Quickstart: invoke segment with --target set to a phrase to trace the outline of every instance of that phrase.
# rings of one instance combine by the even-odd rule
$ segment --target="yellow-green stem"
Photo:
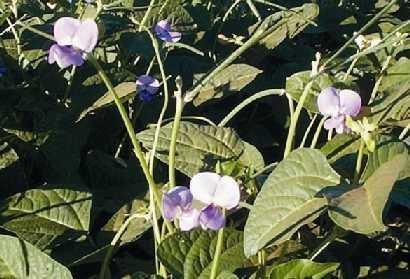
[[[215,279],[217,276],[218,269],[220,257],[222,252],[223,239],[224,233],[224,228],[221,228],[218,232],[217,241],[214,255],[213,260],[211,272],[209,279]]]
[[[288,157],[287,156],[291,151],[293,146],[293,142],[296,130],[297,123],[302,109],[311,87],[312,87],[313,81],[310,81],[305,87],[299,100],[295,110],[293,114],[293,117],[291,117],[290,125],[285,147],[284,158]]]
[[[317,128],[316,129],[316,130],[311,143],[310,148],[315,148],[318,139],[321,131],[323,127],[325,120],[326,122],[326,117],[323,117],[319,123]]]
[[[154,199],[158,207],[161,208],[160,196],[159,191],[152,176],[150,172],[139,142],[136,136],[134,128],[120,99],[115,91],[114,87],[102,68],[96,59],[91,55],[89,55],[88,58],[95,68],[109,91],[112,95],[115,103],[120,114],[129,136],[133,147],[133,151],[139,161],[140,164],[149,186],[150,190],[153,194]],[[168,228],[172,233],[173,229],[172,226],[168,223]],[[152,220],[155,222],[158,220]],[[166,220],[163,221],[166,222]]]
[[[175,171],[175,162],[176,148],[177,136],[180,124],[183,108],[184,102],[183,102],[181,89],[178,89],[175,94],[176,100],[176,108],[175,115],[173,123],[169,153],[168,159],[169,161],[169,179],[170,187],[173,188],[176,186]]]
[[[359,180],[361,169],[363,157],[363,154],[365,143],[363,139],[361,139],[360,146],[358,152],[356,163],[355,171],[354,176],[354,181],[356,184]]]

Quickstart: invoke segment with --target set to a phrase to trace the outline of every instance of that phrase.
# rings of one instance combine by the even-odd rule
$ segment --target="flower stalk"
[[[217,274],[219,263],[220,257],[222,253],[222,249],[224,233],[224,228],[221,228],[218,232],[217,241],[214,255],[213,260],[212,268],[211,270],[210,279],[214,279],[216,278],[218,274]]]

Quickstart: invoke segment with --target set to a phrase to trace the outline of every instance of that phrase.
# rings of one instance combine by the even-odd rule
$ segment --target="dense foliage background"
[[[195,92],[193,100],[185,105],[176,144],[177,185],[189,185],[189,177],[202,170],[220,171],[236,178],[241,184],[241,199],[245,204],[229,215],[221,257],[219,278],[372,278],[409,278],[410,170],[408,158],[410,86],[410,44],[405,32],[410,32],[410,6],[408,1],[370,0],[314,0],[310,1],[252,0],[241,1],[163,0],[144,1],[122,0],[115,1],[13,0],[0,3],[0,278],[98,278],[161,278],[164,274],[178,278],[208,278],[216,244],[217,232],[197,230],[169,235],[156,247],[153,234],[148,185],[117,109],[103,80],[91,63],[75,68],[59,69],[57,65],[47,63],[48,50],[53,42],[43,34],[53,35],[53,23],[61,17],[94,18],[99,26],[99,42],[93,53],[122,98],[147,157],[152,151],[157,121],[166,103],[167,107],[160,131],[153,174],[155,181],[163,191],[168,189],[168,156],[175,105],[173,93],[181,81],[183,94]],[[361,95],[363,108],[359,120],[365,117],[378,128],[371,133],[376,146],[374,152],[365,148],[361,174],[358,180],[354,179],[357,154],[363,140],[358,133],[328,135],[322,126],[315,99],[321,90],[330,86],[353,89]],[[135,77],[148,73],[162,82],[160,92],[151,102],[143,102],[136,93]],[[309,83],[309,91],[297,123],[293,146],[296,150],[283,160],[291,118],[300,97]],[[153,27],[161,19],[172,21],[172,28],[182,33],[182,40],[177,43],[164,42],[151,35]],[[130,215],[134,217],[113,249],[110,242]],[[318,75],[311,79],[312,61],[317,61],[316,53],[320,53]],[[369,45],[359,46],[353,39],[362,34]],[[100,271],[104,258],[108,267],[101,276]],[[250,101],[240,110],[234,110],[244,100]],[[279,214],[281,201],[287,209]]]

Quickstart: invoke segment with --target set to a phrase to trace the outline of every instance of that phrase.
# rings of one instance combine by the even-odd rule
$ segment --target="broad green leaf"
[[[52,189],[33,189],[13,196],[2,202],[2,211],[0,217],[1,226],[15,233],[24,239],[43,248],[49,244],[54,239],[69,229],[86,232],[89,228],[91,204],[91,194],[87,192],[67,189],[61,189],[56,188]]]
[[[365,182],[382,164],[389,161],[397,155],[400,154],[408,155],[408,148],[404,143],[400,142],[386,142],[388,143],[383,143],[376,147],[375,151],[369,154],[365,169],[364,170],[361,179],[360,178],[361,183]],[[399,176],[399,180],[406,177],[410,176],[410,160],[408,160],[407,165]]]
[[[190,177],[200,171],[211,170],[215,165],[216,161],[239,158],[239,162],[245,166],[256,163],[258,166],[251,166],[255,169],[261,165],[260,158],[255,158],[255,162],[249,160],[249,156],[254,156],[245,153],[256,151],[249,148],[245,148],[244,141],[241,140],[233,129],[206,125],[200,125],[184,121],[181,121],[180,128],[177,137],[175,165],[178,170]],[[172,127],[172,122],[160,128],[156,157],[167,164],[168,156]],[[149,129],[141,132],[137,135],[145,148],[151,151],[155,133],[155,126]]]
[[[264,159],[262,155],[256,147],[244,141],[243,140],[244,146],[244,150],[240,157],[239,156],[239,161],[246,166],[252,166],[253,169],[257,170],[262,169],[265,165]]]
[[[304,107],[308,110],[312,112],[318,112],[317,103],[317,97],[322,90],[333,85],[335,80],[331,75],[327,74],[322,74],[314,80],[311,88],[304,103]],[[286,93],[290,95],[297,103],[301,96],[303,91],[310,79],[311,71],[302,71],[304,72],[299,72],[292,75],[286,79]]]
[[[390,87],[394,87],[397,84],[403,82],[409,82],[408,78],[410,74],[410,59],[409,59],[405,57],[401,57],[396,63],[392,63],[391,67],[387,68],[387,69],[382,79],[380,84],[379,89],[382,92],[386,90]]]
[[[281,42],[287,38],[293,38],[307,27],[311,23],[308,21],[311,21],[317,17],[319,13],[319,7],[315,4],[304,4],[303,6],[294,8],[286,11],[281,11],[277,12],[265,19],[263,23],[261,24],[261,28],[267,28],[263,35],[263,39],[258,42],[262,45],[268,49],[272,49],[279,45]],[[253,28],[251,28],[250,32],[253,32]]]
[[[105,232],[116,232],[120,229],[123,224],[129,217],[134,216],[132,220],[127,227],[127,228],[121,237],[121,244],[123,244],[134,241],[138,238],[147,230],[152,226],[150,218],[146,218],[149,216],[149,198],[146,199],[148,200],[138,199],[133,200],[131,204],[127,204],[118,210],[103,227],[101,230]]]
[[[89,107],[82,112],[77,120],[78,122],[82,119],[88,114],[93,111],[110,105],[114,103],[114,99],[111,93],[112,92],[107,91],[104,95],[97,100]],[[115,91],[122,102],[124,102],[135,96],[136,92],[136,87],[135,82],[124,82],[114,87]]]
[[[203,87],[199,93],[195,98],[193,102],[195,106],[197,106],[211,99],[216,98],[221,98],[225,92],[239,91],[245,87],[254,80],[257,75],[262,72],[262,71],[252,66],[245,64],[232,64],[221,71],[216,77],[211,80]]]
[[[184,270],[184,264],[186,257],[190,250],[194,242],[203,234],[208,233],[204,231],[198,230],[194,230],[189,232],[182,232],[174,234],[170,236],[163,240],[158,248],[158,256],[164,265],[172,274],[178,278],[183,278]]]
[[[354,135],[350,134],[338,134],[329,141],[321,148],[321,152],[325,154],[331,164],[343,156],[350,154],[355,153],[358,149],[360,145],[360,138]]]
[[[212,262],[215,251],[217,239],[217,232],[211,234],[207,233],[203,233],[193,244],[186,257],[184,265],[184,279],[204,279],[209,278],[212,266]],[[243,239],[242,232],[225,228],[222,251],[219,261],[217,276],[222,271],[227,271],[232,272],[237,268],[242,266],[245,260],[245,257],[243,253]]]
[[[333,272],[339,267],[340,263],[319,263],[306,259],[296,259],[285,263],[273,266],[266,274],[271,274],[266,278],[275,279],[320,279]]]
[[[383,211],[393,186],[407,162],[407,154],[397,155],[374,171],[372,175],[368,178],[363,186],[347,191],[338,197],[331,199],[329,203],[330,208],[329,215],[336,224],[345,229],[364,234],[370,234],[379,231],[384,231],[385,227],[382,219],[383,215]]]
[[[227,271],[222,271],[217,277],[217,279],[238,279],[239,277],[232,273]]]
[[[165,239],[160,245],[158,249],[158,255],[162,263],[173,273],[176,278],[209,278],[210,273],[217,240],[217,232],[197,230],[189,232],[180,232],[172,235]],[[235,230],[226,228],[224,232],[224,240],[217,274],[221,276],[219,273],[223,271],[228,272],[232,272],[237,268],[242,266],[245,259],[243,254],[242,233]]]
[[[339,184],[340,177],[330,166],[327,162],[325,157],[320,151],[312,149],[302,148],[294,151],[284,160],[278,164],[274,171],[269,175],[255,201],[245,226],[244,233],[244,243],[245,253],[248,257],[255,254],[269,242],[278,243],[288,238],[302,225],[318,216],[325,207],[326,203],[326,199],[316,197],[317,193],[326,187]]]
[[[4,144],[0,145],[0,170],[4,169],[11,165],[19,160],[19,157],[15,150],[10,147],[7,143],[2,143]]]
[[[73,278],[69,270],[45,254],[29,243],[14,237],[5,235],[0,235],[0,278],[5,278],[20,279],[25,278],[29,279],[50,278],[69,279]]]

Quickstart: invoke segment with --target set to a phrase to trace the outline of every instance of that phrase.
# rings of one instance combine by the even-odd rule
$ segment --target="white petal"
[[[54,37],[57,43],[61,46],[68,46],[72,45],[73,40],[74,36],[76,33],[81,24],[80,20],[74,18],[68,17],[63,17],[56,21],[56,22],[54,26]]]
[[[190,184],[190,189],[194,199],[198,200],[206,204],[210,204],[214,202],[214,197],[216,189],[221,178],[218,174],[210,172],[204,172],[196,174],[192,178]]]
[[[214,196],[214,204],[227,209],[231,209],[235,207],[239,204],[240,198],[240,192],[239,185],[232,177],[228,176],[223,176],[219,181],[218,186],[216,189]]]
[[[94,20],[86,19],[88,20],[83,21],[79,27],[73,38],[72,46],[73,44],[73,46],[82,50],[88,53],[92,52],[97,43],[98,39],[98,27]]]
[[[199,224],[199,218],[201,211],[198,210],[193,208],[193,209],[183,211],[179,218],[179,225],[181,230],[184,231],[188,231],[198,226]]]

